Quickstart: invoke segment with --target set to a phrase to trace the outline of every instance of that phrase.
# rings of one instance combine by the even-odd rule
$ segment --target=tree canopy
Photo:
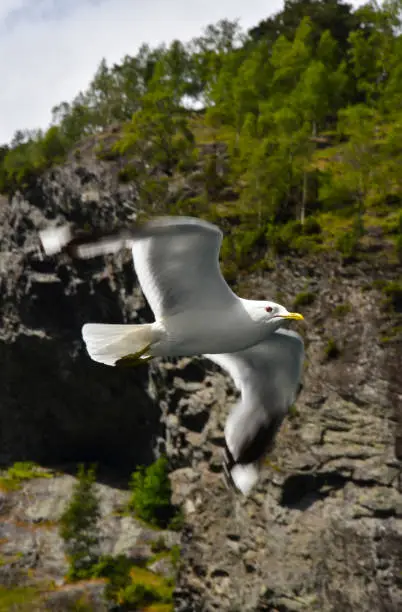
[[[227,252],[237,254],[239,266],[253,245],[268,244],[274,249],[285,242],[289,248],[321,250],[329,241],[353,256],[375,220],[388,244],[400,244],[402,176],[400,171],[402,111],[402,0],[386,0],[380,5],[374,0],[357,9],[339,0],[286,0],[283,10],[244,33],[236,22],[224,20],[207,27],[200,36],[186,43],[176,40],[152,49],[144,43],[135,56],[125,56],[120,63],[109,66],[103,58],[87,90],[54,108],[52,126],[46,131],[17,131],[12,142],[0,148],[0,191],[7,193],[30,185],[47,168],[62,161],[66,153],[89,135],[101,135],[117,124],[121,133],[109,157],[124,156],[130,160],[121,177],[138,182],[145,194],[143,204],[152,208],[169,200],[169,181],[178,173],[190,175],[201,163],[205,188],[179,208],[193,212],[206,211],[211,217],[237,218],[231,229],[234,242]],[[228,156],[224,179],[216,156],[205,153],[205,144],[224,143]]]

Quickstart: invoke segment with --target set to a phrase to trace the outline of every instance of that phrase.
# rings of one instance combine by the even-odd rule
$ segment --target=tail
[[[82,331],[82,336],[91,360],[111,366],[115,366],[117,361],[128,356],[138,359],[145,359],[151,356],[149,350],[151,345],[155,340],[155,332],[152,324],[133,325],[115,324],[96,324],[88,323],[83,326]]]

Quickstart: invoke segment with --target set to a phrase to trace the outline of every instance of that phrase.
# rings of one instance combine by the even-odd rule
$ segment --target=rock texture
[[[39,478],[22,483],[18,490],[2,494],[2,498],[7,501],[0,507],[0,550],[1,554],[0,573],[0,584],[11,589],[17,585],[37,584],[45,587],[45,595],[32,605],[38,610],[71,610],[76,602],[84,598],[93,610],[105,612],[108,608],[103,597],[104,580],[84,582],[77,584],[65,584],[65,578],[68,568],[62,541],[58,529],[58,521],[72,492],[75,477],[55,473],[53,478]],[[166,548],[180,544],[180,534],[169,531],[156,531],[140,524],[130,516],[123,516],[121,511],[128,502],[129,494],[107,485],[98,484],[96,490],[100,503],[101,520],[99,524],[100,552],[104,555],[125,555],[134,562],[143,565],[153,557],[152,544],[162,537]],[[155,564],[149,568],[161,574],[163,570]],[[174,570],[168,566],[169,575],[174,574]]]
[[[138,370],[118,371],[89,361],[80,339],[80,326],[86,321],[122,322],[150,320],[150,313],[136,285],[129,254],[75,263],[61,257],[43,259],[35,232],[52,222],[78,221],[106,225],[130,220],[135,210],[135,190],[129,185],[118,185],[114,164],[90,160],[83,165],[73,161],[52,172],[31,192],[0,203],[1,400],[0,405],[0,460],[3,465],[28,458],[69,472],[70,462],[97,461],[106,468],[101,474],[105,487],[125,479],[138,463],[149,462],[158,449],[166,449],[171,459],[174,501],[183,504],[187,522],[181,538],[182,556],[176,596],[177,611],[223,612],[378,611],[396,612],[402,609],[402,495],[401,491],[402,427],[402,351],[399,342],[380,342],[397,314],[384,310],[381,293],[371,285],[377,278],[397,278],[401,270],[360,263],[343,267],[335,260],[277,260],[272,270],[241,280],[239,293],[257,298],[269,296],[289,306],[300,292],[308,291],[316,297],[307,307],[299,306],[306,316],[306,325],[298,327],[307,342],[304,387],[297,404],[280,430],[276,445],[257,489],[247,500],[224,488],[220,458],[225,417],[237,396],[230,378],[203,358],[152,362]],[[23,525],[52,520],[60,500],[68,497],[69,476],[54,480],[32,481],[24,492],[3,497],[4,516],[0,541],[13,542],[13,551],[31,554],[33,566],[49,577],[63,574],[60,545],[52,535],[39,536]],[[136,527],[110,518],[101,526],[109,550],[138,542]],[[94,594],[93,610],[103,610]]]

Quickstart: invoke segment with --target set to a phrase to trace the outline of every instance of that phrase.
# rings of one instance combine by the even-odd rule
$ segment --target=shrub
[[[290,221],[282,225],[269,225],[266,236],[268,242],[275,253],[285,255],[291,250],[302,253],[309,253],[319,250],[323,241],[321,234],[321,227],[318,221],[312,217],[308,217],[303,225],[298,221]]]
[[[236,263],[241,267],[253,259],[258,252],[266,246],[265,232],[261,229],[243,229],[234,233],[234,246]]]
[[[112,147],[107,145],[103,142],[99,142],[99,144],[95,147],[94,152],[97,158],[98,159],[104,161],[113,161],[118,160],[119,156],[112,148]]]
[[[361,216],[357,216],[354,221],[353,227],[350,231],[346,232],[339,237],[336,243],[336,247],[341,254],[345,260],[353,261],[356,257],[358,251],[360,240],[364,234],[364,229],[363,222]]]
[[[161,536],[155,540],[154,539],[151,543],[151,550],[153,553],[157,553],[164,552],[168,550],[169,550],[166,544],[165,540],[163,536]]]
[[[99,542],[97,524],[100,517],[99,499],[95,491],[95,471],[93,467],[85,471],[84,465],[79,465],[78,480],[74,487],[72,497],[60,520],[60,534],[66,545],[67,555],[70,565],[67,577],[71,580],[86,578],[92,575],[94,566],[98,559]]]
[[[209,154],[204,157],[203,170],[204,179],[205,183],[205,188],[209,198],[216,199],[221,191],[225,187],[226,183],[217,169],[217,165],[219,161],[216,154]]]
[[[117,601],[120,605],[141,606],[148,604],[163,603],[168,604],[172,602],[173,596],[173,585],[171,581],[146,569],[137,567],[133,567],[130,571],[130,584],[123,590],[119,593]]]
[[[117,601],[119,594],[130,584],[130,570],[133,564],[131,560],[124,555],[119,555],[115,557],[105,555],[98,560],[91,568],[91,578],[107,578],[107,584],[105,588],[105,598],[110,601]]]
[[[398,260],[401,264],[402,262],[402,233],[400,233],[397,237],[395,241],[396,252],[397,254]]]
[[[0,586],[0,612],[8,612],[12,611],[27,612],[37,609],[40,609],[40,605],[36,609],[36,605],[40,603],[40,594],[38,588],[33,586],[15,586],[11,585],[5,586]]]
[[[92,578],[107,578],[107,584],[105,590],[105,598],[109,601],[117,603],[120,609],[126,609],[125,606],[134,606],[144,608],[144,606],[159,603],[164,603],[168,604],[172,602],[173,590],[173,585],[172,581],[145,568],[133,565],[132,561],[124,555],[120,555],[116,557],[105,556],[100,559],[98,563],[93,566],[91,574]]]
[[[286,254],[292,247],[292,243],[294,239],[302,234],[302,224],[297,221],[291,221],[283,225],[269,225],[266,235],[267,241],[276,254]]]
[[[337,239],[336,243],[336,247],[343,257],[347,259],[353,259],[357,252],[358,242],[358,238],[354,232],[346,232]]]
[[[168,475],[168,462],[166,457],[162,456],[145,469],[142,465],[132,475],[130,486],[132,493],[130,505],[136,516],[153,526],[166,527],[176,513],[171,503],[171,484]]]
[[[336,342],[333,338],[330,338],[327,342],[326,346],[324,350],[325,357],[328,361],[329,360],[335,359],[340,355],[341,351]]]
[[[351,305],[348,303],[341,303],[343,304],[339,304],[334,308],[333,313],[334,316],[340,318],[344,317],[347,313],[349,313],[352,309]]]
[[[289,407],[288,412],[288,419],[291,420],[295,419],[296,418],[300,415],[300,413],[296,405],[294,404],[293,404]]]
[[[311,292],[305,291],[297,294],[293,302],[293,306],[295,307],[302,306],[306,306],[310,305],[314,302],[316,298],[316,294],[315,294]]]
[[[385,283],[384,283],[381,290],[386,297],[386,303],[390,308],[396,312],[402,312],[402,281],[390,281]]]
[[[53,478],[53,473],[44,469],[32,462],[17,462],[8,468],[4,476],[0,477],[0,488],[7,490],[16,490],[20,488],[22,481],[38,478]]]
[[[311,216],[307,217],[302,227],[303,234],[308,235],[315,235],[320,234],[322,230],[321,226],[319,222],[315,217]]]

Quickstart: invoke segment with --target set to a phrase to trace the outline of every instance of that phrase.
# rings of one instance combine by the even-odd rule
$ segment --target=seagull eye
[[[268,312],[269,313],[273,311],[273,308],[271,306],[267,306],[265,309],[267,313]]]

